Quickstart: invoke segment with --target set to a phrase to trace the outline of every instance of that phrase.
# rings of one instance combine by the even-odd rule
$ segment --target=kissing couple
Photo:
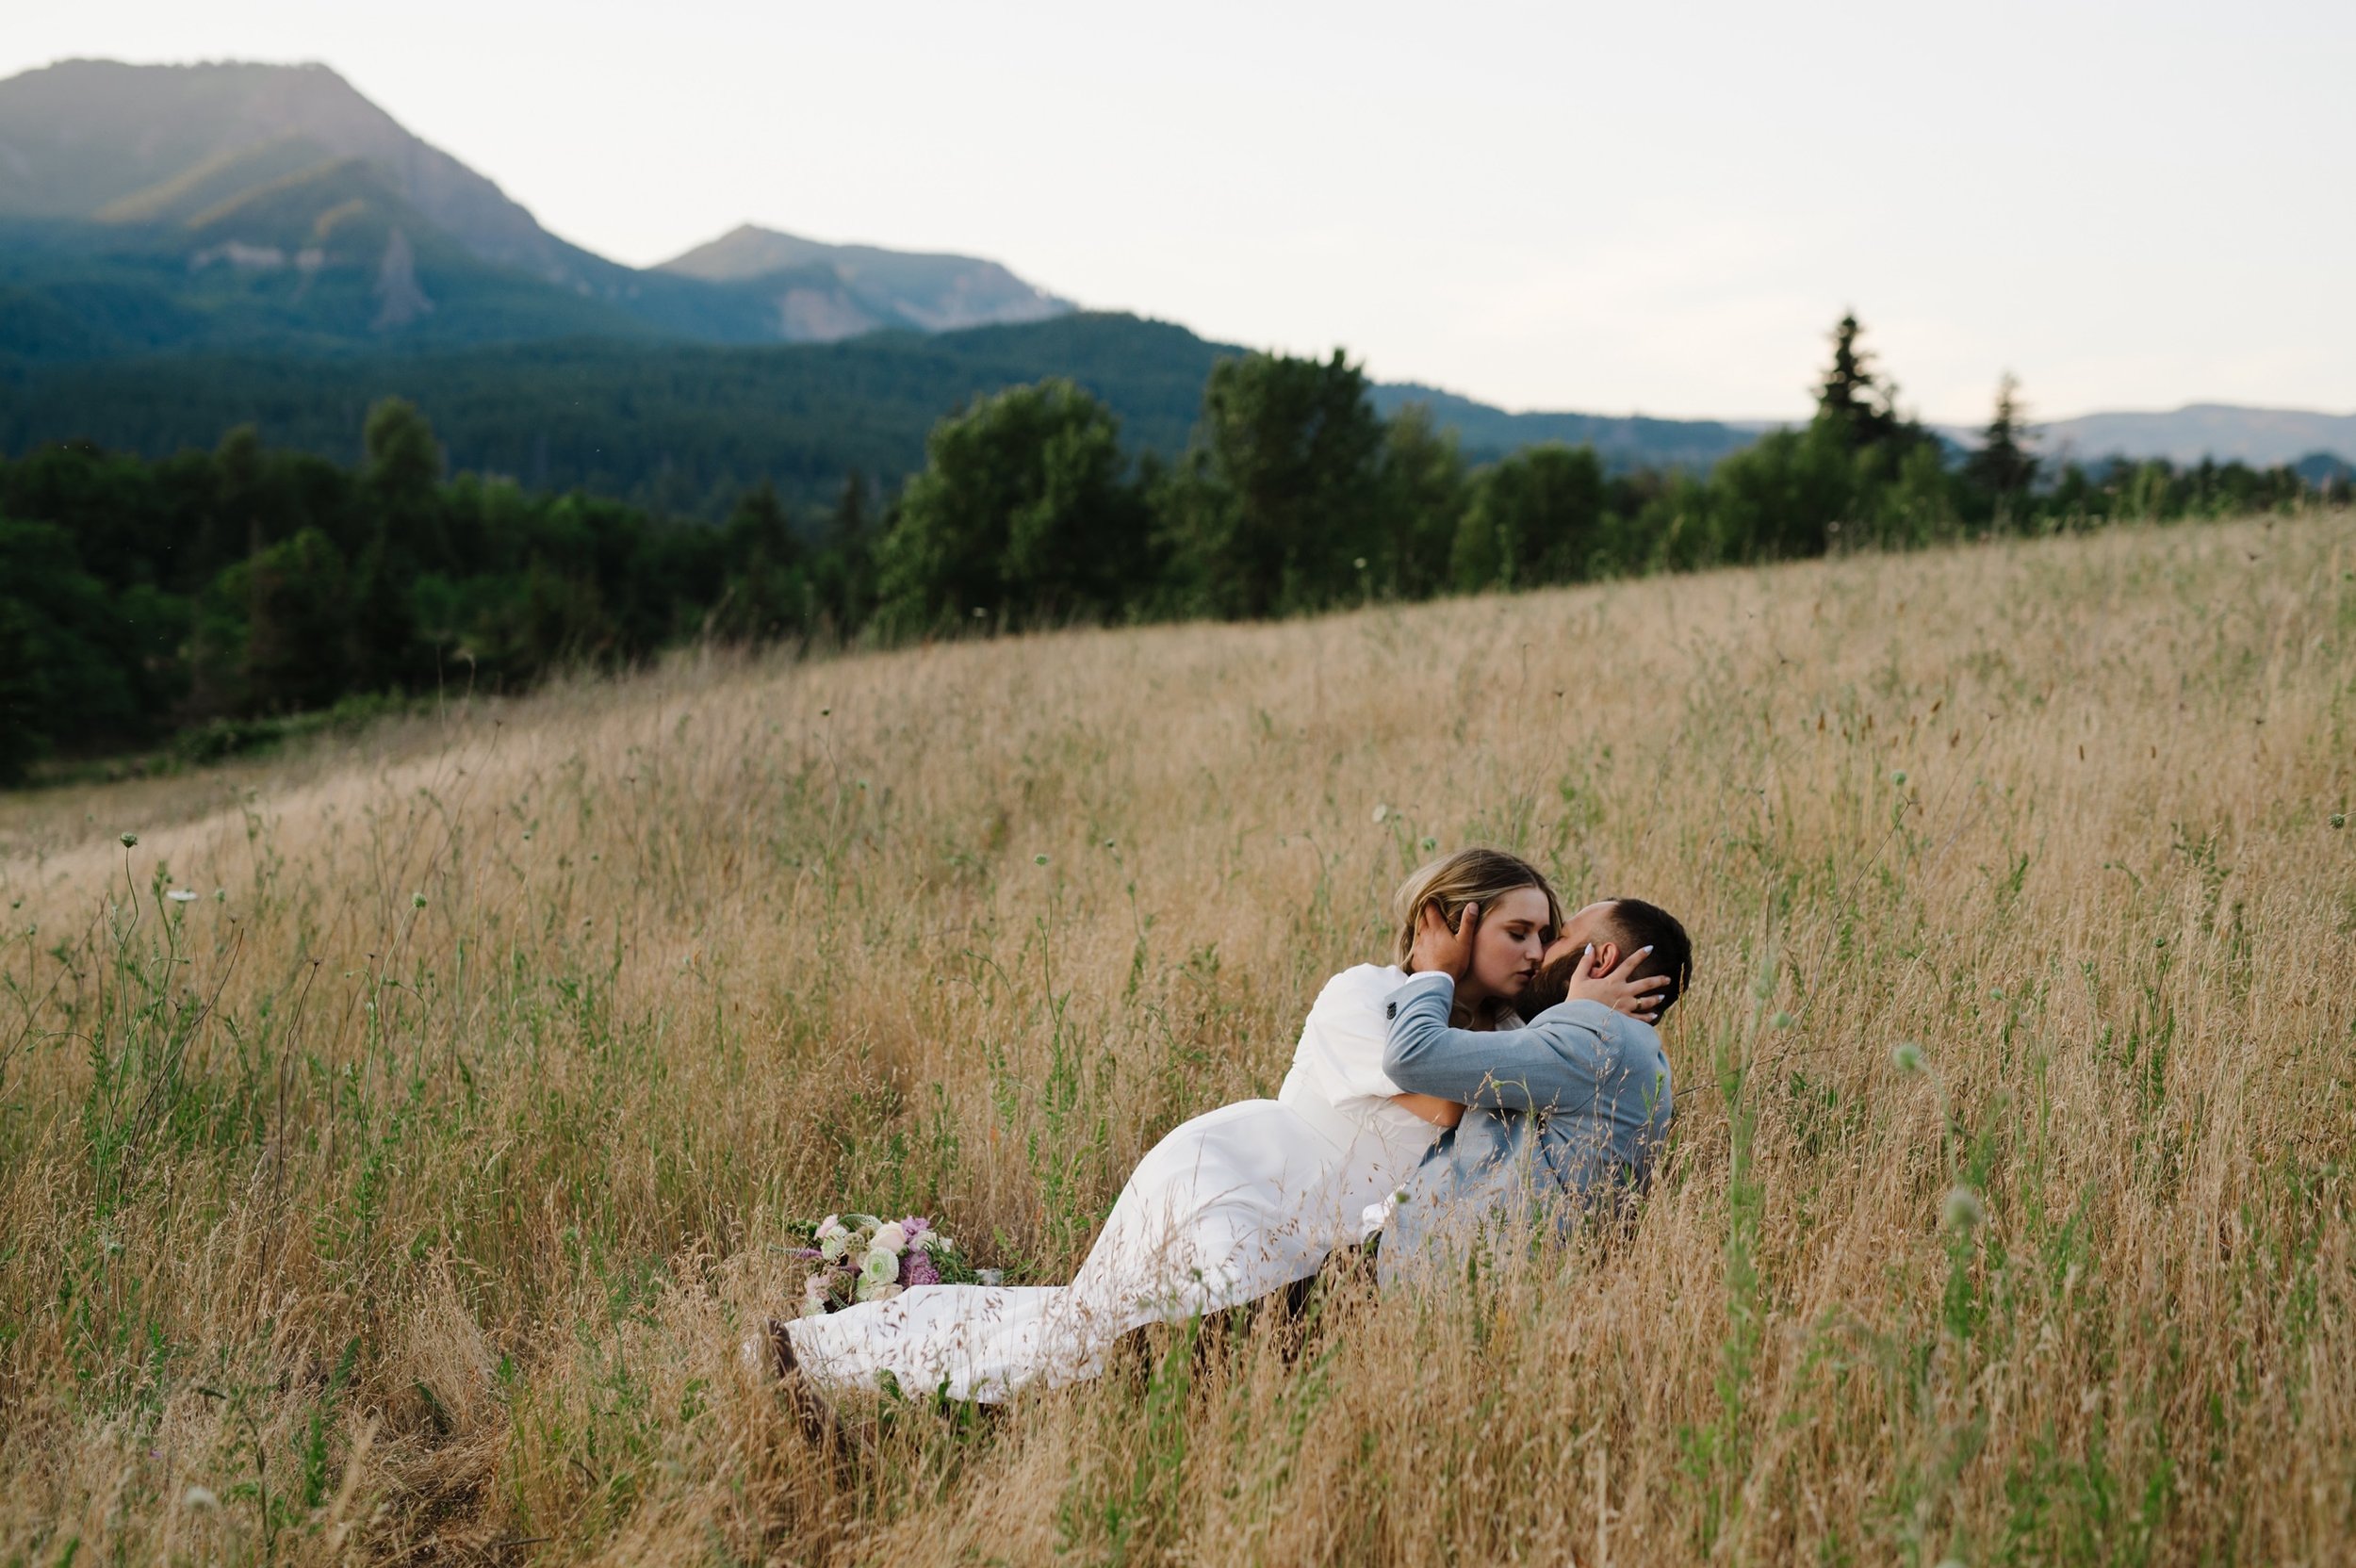
[[[1137,1328],[1218,1313],[1316,1276],[1336,1248],[1370,1244],[1385,1287],[1448,1264],[1489,1224],[1547,1220],[1560,1225],[1644,1188],[1672,1119],[1671,1073],[1655,1027],[1691,977],[1691,942],[1675,918],[1641,899],[1605,899],[1569,914],[1538,869],[1503,850],[1474,847],[1452,853],[1415,872],[1398,890],[1392,962],[1350,968],[1327,982],[1309,1013],[1278,1098],[1226,1104],[1176,1127],[1141,1159],[1069,1286],[926,1284],[826,1315],[770,1323],[769,1348],[781,1376],[823,1396],[864,1386],[986,1402],[1097,1376],[1113,1343]]]

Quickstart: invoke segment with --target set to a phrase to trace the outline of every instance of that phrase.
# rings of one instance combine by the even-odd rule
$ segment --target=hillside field
[[[2345,512],[1830,561],[1255,625],[1066,632],[802,663],[684,657],[629,683],[583,682],[377,730],[352,748],[0,802],[0,1562],[1943,1563],[2327,1561],[2356,1537],[2356,516]],[[1431,846],[1502,842],[1552,867],[1569,900],[1640,892],[1683,915],[1698,943],[1698,986],[1665,1028],[1678,1091],[1673,1153],[1631,1233],[1505,1262],[1443,1297],[1333,1292],[1303,1323],[1264,1315],[1146,1336],[1109,1378],[992,1413],[891,1406],[826,1446],[735,1360],[740,1333],[798,1296],[784,1224],[839,1208],[926,1213],[1018,1280],[1065,1278],[1139,1152],[1190,1114],[1275,1087],[1321,978],[1382,953],[1388,891]]]

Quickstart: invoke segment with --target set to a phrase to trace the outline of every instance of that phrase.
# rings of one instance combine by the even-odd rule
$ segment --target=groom
[[[1652,1023],[1676,1004],[1690,979],[1693,950],[1682,925],[1664,910],[1638,899],[1616,899],[1590,905],[1571,917],[1518,1004],[1530,1023],[1520,1030],[1478,1033],[1448,1027],[1455,983],[1467,971],[1481,912],[1469,906],[1456,931],[1432,907],[1422,913],[1411,961],[1415,975],[1388,998],[1385,1071],[1399,1088],[1463,1103],[1464,1119],[1437,1141],[1399,1194],[1367,1211],[1367,1229],[1382,1228],[1377,1271],[1384,1285],[1437,1269],[1458,1269],[1484,1223],[1561,1222],[1625,1201],[1645,1184],[1672,1119],[1671,1071]],[[1613,1000],[1565,1000],[1575,982],[1579,990]]]

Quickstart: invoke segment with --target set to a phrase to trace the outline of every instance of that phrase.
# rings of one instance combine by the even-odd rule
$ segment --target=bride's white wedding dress
[[[998,1400],[1027,1385],[1058,1385],[1100,1373],[1104,1353],[1121,1335],[1155,1321],[1175,1321],[1237,1305],[1313,1275],[1336,1243],[1356,1237],[1356,1216],[1404,1180],[1437,1135],[1436,1127],[1391,1102],[1399,1089],[1383,1071],[1384,999],[1408,977],[1399,967],[1363,965],[1333,977],[1313,1005],[1278,1098],[1232,1103],[1180,1125],[1146,1154],[1131,1176],[1073,1282],[1063,1287],[932,1285],[787,1325],[800,1371],[823,1389],[878,1385],[886,1373],[908,1395],[941,1392],[958,1399]]]

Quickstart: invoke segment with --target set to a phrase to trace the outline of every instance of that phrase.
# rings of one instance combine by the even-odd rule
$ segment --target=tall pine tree
[[[1863,330],[1854,312],[1846,313],[1833,330],[1833,361],[1818,389],[1816,421],[1838,434],[1851,450],[1885,444],[1908,433],[1911,427],[1896,413],[1896,385],[1874,372],[1873,353],[1861,345]]]
[[[1993,416],[1984,433],[1981,448],[1965,462],[1965,478],[1988,498],[1999,519],[2008,516],[2034,482],[2039,461],[2025,449],[2028,433],[2019,397],[2019,380],[2007,370],[2001,379]]]

